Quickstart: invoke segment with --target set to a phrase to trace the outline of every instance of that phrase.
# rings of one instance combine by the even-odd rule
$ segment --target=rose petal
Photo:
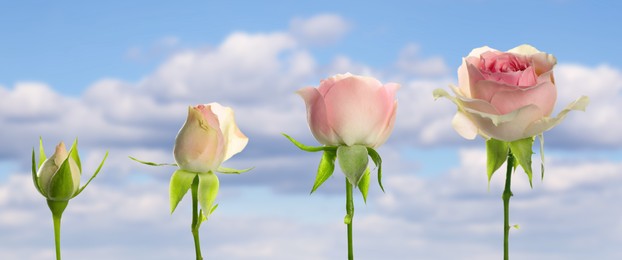
[[[585,111],[586,108],[589,103],[589,98],[586,96],[582,96],[571,103],[564,109],[554,118],[546,117],[541,119],[534,122],[530,125],[528,127],[525,131],[525,135],[534,136],[539,134],[552,128],[561,122],[566,116],[570,111],[575,110]]]
[[[524,86],[529,87],[533,86],[538,83],[537,82],[537,76],[536,74],[533,66],[531,66],[521,72],[519,78],[517,81],[517,85],[520,86]]]
[[[195,108],[189,107],[188,117],[184,125],[179,132],[176,139],[174,150],[174,156],[177,163],[181,169],[194,172],[206,172],[217,169],[224,157],[224,138],[220,129],[218,119],[208,106],[199,105]]]
[[[544,73],[548,72],[552,72],[554,66],[556,65],[557,61],[555,57],[553,55],[545,53],[538,53],[531,56],[532,61],[535,68],[535,71],[537,75],[541,75]]]
[[[509,50],[506,52],[517,54],[526,56],[533,55],[538,53],[542,53],[539,50],[532,46],[527,44],[523,44]]]
[[[539,107],[543,112],[545,117],[546,116],[550,115],[554,107],[557,94],[556,86],[550,82],[544,82],[532,88],[524,89],[514,89],[502,90],[495,93],[490,103],[502,114],[506,114],[525,106],[533,104]]]
[[[310,87],[306,87],[295,92],[302,97],[306,105],[308,122],[313,135],[321,143],[327,145],[337,145],[340,143],[340,139],[334,131],[328,120],[327,114],[327,110],[324,98],[316,88]]]
[[[337,74],[333,76],[326,79],[321,80],[320,82],[320,86],[317,88],[321,95],[325,96],[328,91],[332,88],[335,83],[345,78],[351,77],[354,76],[350,73],[348,72],[344,74]]]
[[[241,132],[236,123],[233,109],[229,107],[225,107],[217,103],[210,103],[208,105],[214,114],[216,114],[219,121],[219,126],[226,144],[226,146],[223,152],[224,152],[223,162],[227,160],[244,149],[248,142],[248,138]]]
[[[467,57],[477,57],[479,60],[480,55],[486,52],[499,52],[498,50],[494,49],[491,48],[487,46],[483,46],[483,47],[476,48],[471,51]]]
[[[445,92],[447,96],[442,96],[448,98],[453,102],[458,105],[460,109],[465,108],[469,108],[480,111],[485,113],[496,114],[500,114],[491,104],[483,100],[470,98],[466,97],[462,94],[460,89],[453,85],[450,85],[450,87],[456,96],[457,97],[452,97],[446,92]],[[436,95],[437,90],[434,91],[435,98],[439,98]]]
[[[350,77],[336,82],[330,91],[326,93],[324,99],[326,106],[327,118],[334,130],[344,143],[349,146],[354,144],[371,145],[374,140],[384,128],[385,119],[393,108],[393,100],[389,101],[386,96],[387,92],[378,81],[368,77]]]
[[[542,112],[536,105],[530,105],[521,108],[511,113],[503,115],[495,115],[483,113],[473,110],[465,109],[466,114],[474,121],[475,125],[479,126],[479,130],[484,134],[495,139],[509,142],[529,137],[525,132],[526,128],[533,122],[543,117]]]
[[[470,140],[474,140],[478,133],[478,129],[476,125],[463,113],[459,111],[455,114],[455,115],[452,120],[452,125],[456,132],[464,138]]]
[[[519,89],[516,86],[505,84],[504,83],[491,80],[478,80],[480,81],[475,81],[471,83],[471,92],[472,98],[476,99],[480,99],[488,102],[492,102],[491,101],[495,94],[501,90],[511,91]]]
[[[397,106],[397,101],[394,101],[394,105],[392,111],[388,116],[387,121],[384,125],[386,126],[379,135],[376,139],[376,140],[372,145],[371,147],[374,148],[378,147],[386,142],[386,141],[389,137],[394,127],[395,120],[396,116]]]
[[[470,86],[470,82],[466,61],[466,59],[463,59],[461,66],[459,67],[457,72],[458,74],[458,86],[461,90],[464,95],[465,96],[470,98],[471,97]]]

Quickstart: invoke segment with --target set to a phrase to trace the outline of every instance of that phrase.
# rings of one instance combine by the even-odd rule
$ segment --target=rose
[[[437,89],[434,96],[450,98],[458,107],[458,111],[453,120],[452,124],[459,134],[468,139],[474,139],[478,133],[487,139],[492,138],[503,141],[510,142],[538,135],[558,124],[570,110],[584,109],[588,102],[587,97],[583,97],[573,103],[561,112],[554,119],[550,117],[556,101],[557,92],[553,74],[553,68],[556,63],[556,58],[552,55],[540,51],[529,45],[521,45],[506,52],[502,52],[486,47],[476,48],[465,58],[458,70],[459,88],[453,87],[456,97],[452,97],[443,90]]]
[[[65,201],[71,199],[79,189],[80,179],[81,173],[80,168],[74,158],[70,157],[63,142],[60,142],[56,147],[55,152],[52,156],[44,161],[40,166],[36,175],[37,177],[35,181],[43,195],[50,200],[59,201]]]
[[[234,155],[242,151],[248,142],[248,138],[241,132],[235,122],[233,110],[228,107],[224,107],[217,103],[212,103],[204,105],[198,105],[194,107],[189,107],[187,120],[177,135],[174,150],[174,158],[180,168],[187,171],[199,173],[204,173],[217,170],[222,163]]]
[[[393,83],[383,85],[380,81],[371,77],[353,75],[348,73],[336,75],[321,81],[319,88],[309,87],[302,88],[297,92],[304,100],[306,104],[308,123],[315,138],[324,145],[333,146],[345,145],[349,146],[356,145],[361,145],[374,148],[379,146],[385,142],[391,133],[394,125],[397,106],[395,94],[400,85]]]
[[[321,81],[319,87],[305,87],[296,92],[305,100],[308,124],[314,136],[323,146],[315,147],[307,146],[284,134],[287,138],[299,148],[308,152],[324,151],[318,167],[315,183],[311,191],[311,194],[318,188],[333,174],[336,159],[346,178],[346,214],[344,221],[348,230],[348,253],[349,259],[353,259],[352,231],[352,220],[354,212],[353,187],[358,187],[365,201],[370,183],[369,156],[377,167],[378,184],[384,190],[381,183],[382,175],[382,159],[375,149],[387,140],[394,126],[397,106],[395,95],[400,86],[394,83],[383,84],[375,78],[355,75],[347,73],[337,75]]]
[[[80,179],[82,171],[81,163],[79,155],[77,151],[77,138],[68,152],[64,143],[60,142],[56,147],[54,154],[51,157],[47,158],[44,151],[42,138],[39,139],[39,160],[37,161],[35,157],[35,149],[32,150],[32,176],[34,185],[37,191],[47,199],[47,204],[52,213],[54,229],[56,256],[59,260],[61,255],[60,246],[60,227],[62,215],[68,205],[69,200],[79,195],[99,173],[108,155],[107,151],[99,166],[84,186],[80,187]]]

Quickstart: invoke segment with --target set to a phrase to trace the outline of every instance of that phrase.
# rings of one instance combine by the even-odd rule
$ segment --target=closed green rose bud
[[[75,159],[69,156],[64,143],[60,142],[56,147],[54,154],[43,162],[37,172],[37,182],[43,195],[50,200],[61,201],[71,199],[75,193],[79,190],[81,171]],[[73,154],[74,150],[71,151]]]

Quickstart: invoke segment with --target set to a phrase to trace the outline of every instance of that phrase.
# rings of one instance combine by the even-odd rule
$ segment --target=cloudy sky
[[[107,150],[111,153],[101,173],[82,195],[71,201],[63,217],[62,251],[66,259],[193,259],[189,199],[183,200],[172,216],[168,209],[168,180],[174,168],[142,166],[128,159],[129,155],[152,161],[171,163],[174,138],[185,119],[188,105],[216,102],[235,108],[238,124],[251,141],[245,150],[225,163],[227,167],[256,167],[242,176],[222,176],[218,210],[201,229],[203,252],[210,259],[342,259],[346,257],[344,179],[338,170],[314,195],[309,195],[320,155],[301,152],[279,134],[285,132],[307,144],[316,144],[307,126],[304,102],[293,92],[334,74],[349,72],[377,77],[384,82],[400,82],[398,115],[393,136],[379,150],[384,160],[385,194],[372,184],[366,206],[357,193],[354,230],[356,259],[499,259],[502,251],[502,174],[497,173],[487,189],[484,140],[464,141],[450,127],[455,107],[446,100],[433,101],[432,90],[457,82],[456,69],[471,49],[485,45],[504,51],[526,42],[558,58],[555,74],[559,93],[556,112],[580,95],[588,95],[592,101],[586,112],[573,112],[561,125],[546,133],[546,175],[543,182],[535,177],[533,190],[520,169],[514,179],[510,222],[521,227],[511,232],[511,256],[516,259],[622,259],[622,206],[622,123],[617,112],[622,110],[622,34],[617,23],[622,2],[565,0],[525,1],[450,0],[430,1],[326,1],[263,1],[249,5],[247,1],[183,1],[156,4],[152,1],[99,2],[69,1],[16,1],[0,3],[0,259],[54,259],[52,220],[44,198],[35,192],[30,175],[30,153],[41,135],[49,155],[58,141],[72,142],[78,136],[85,171],[83,182],[90,176]],[[541,163],[536,153],[534,167]]]

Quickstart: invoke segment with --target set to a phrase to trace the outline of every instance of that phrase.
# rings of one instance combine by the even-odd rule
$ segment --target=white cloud
[[[408,75],[427,77],[446,76],[449,70],[442,57],[438,57],[424,58],[420,57],[420,46],[411,43],[407,45],[400,51],[396,66],[399,70]]]
[[[580,96],[585,95],[589,96],[591,101],[585,113],[573,112],[561,125],[555,128],[560,128],[552,138],[557,144],[571,146],[575,145],[621,147],[622,143],[622,123],[618,118],[622,107],[622,70],[606,65],[602,65],[592,68],[574,64],[562,64],[557,67],[555,73],[559,96],[558,101],[558,110]]]
[[[188,50],[174,55],[167,61],[152,75],[146,77],[140,84],[139,89],[144,92],[148,92],[163,100],[224,100],[253,102],[260,95],[265,98],[278,93],[283,93],[307,78],[315,72],[315,64],[311,55],[305,50],[297,48],[297,42],[289,35],[284,33],[250,34],[238,32],[227,37],[219,47],[214,50]]]
[[[290,25],[290,32],[302,43],[313,45],[326,45],[334,43],[340,40],[350,28],[349,24],[345,19],[338,15],[334,14],[321,14],[306,19],[302,18],[297,18],[293,19]]]
[[[13,89],[5,89],[0,86],[0,94],[3,94],[0,98],[0,116],[6,120],[28,120],[42,118],[50,120],[58,119],[66,110],[75,105],[74,100],[67,99],[54,92],[51,87],[44,83],[34,82],[17,82]]]

